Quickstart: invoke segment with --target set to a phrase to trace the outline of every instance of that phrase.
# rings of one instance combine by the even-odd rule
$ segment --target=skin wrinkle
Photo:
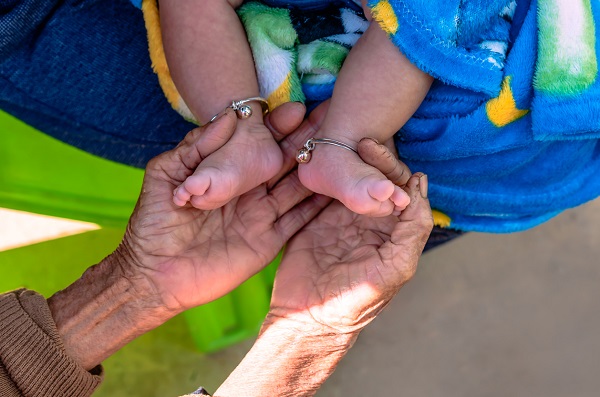
[[[303,211],[296,212],[291,218],[286,212],[293,208],[293,207],[286,206],[285,209],[278,205],[277,210],[277,219],[275,223],[276,225],[280,226],[282,231],[285,230],[283,238],[286,241],[292,234],[287,230],[283,228],[283,220],[291,219],[292,220],[287,222],[295,225],[290,229],[297,230],[298,225],[304,225],[303,221],[308,218],[308,214]],[[296,203],[297,208],[306,208],[306,205],[302,206],[305,202],[306,198],[305,198],[297,204]],[[314,201],[312,198],[307,202]]]
[[[290,238],[294,231],[298,230],[307,222],[311,215],[302,211],[298,211],[291,215],[278,220],[275,226],[278,235],[282,236],[286,240]]]
[[[300,211],[296,211],[291,214],[287,213],[276,221],[276,228],[282,232],[283,240],[286,241],[312,218],[318,214],[324,205],[328,203],[330,199],[319,195],[314,195],[304,199],[295,206]],[[285,223],[293,225],[294,226],[285,228]],[[314,208],[317,208],[318,212],[314,212]],[[320,201],[324,201],[321,205]],[[292,208],[287,208],[285,209],[289,210]]]
[[[163,163],[158,162],[154,159],[151,159],[147,166],[148,169],[152,169],[158,171],[164,171],[160,174],[163,180],[169,181],[167,175],[178,181],[184,180],[175,176],[182,173],[187,174],[187,172],[178,166],[174,166],[174,171],[172,170],[165,169]],[[193,168],[190,165],[193,161],[190,154],[185,150],[177,150],[173,155],[179,164],[183,164],[189,173],[193,172]],[[183,149],[193,147],[201,160],[205,157],[199,152],[198,146],[194,145],[191,138],[197,136],[200,130],[195,129],[181,143],[176,147]],[[185,155],[181,152],[186,152]]]
[[[239,236],[241,236],[246,246],[252,249],[253,245],[245,236],[244,230],[249,230],[252,228],[247,228],[245,224],[242,219],[245,213],[239,214],[235,213],[234,216],[236,216],[239,222],[241,229],[237,230]],[[268,258],[261,252],[254,250],[253,252],[258,255],[262,263],[267,263]],[[271,202],[271,208],[275,207],[275,203]],[[251,211],[250,207],[247,211]],[[279,246],[279,241],[278,244]]]
[[[368,307],[364,307],[355,312],[339,313],[343,323],[348,327],[361,327],[372,320],[388,303],[395,288],[402,284],[414,274],[415,267],[413,266],[404,269],[396,267],[396,263],[403,263],[397,260],[391,261],[394,253],[402,248],[390,243],[384,244],[380,250],[376,249],[382,242],[390,239],[390,234],[385,232],[369,230],[362,230],[355,226],[344,228],[345,233],[336,244],[322,244],[335,228],[331,226],[320,229],[312,235],[312,244],[315,248],[312,257],[317,256],[321,258],[317,263],[321,269],[335,273],[335,269],[328,266],[341,260],[360,262],[369,258],[377,262],[376,257],[383,265],[388,264],[393,268],[388,270],[375,265],[372,273],[363,268],[358,270],[364,272],[362,278],[371,284],[386,297],[379,304]],[[348,269],[343,275],[337,275],[331,279],[326,280],[320,285],[316,285],[315,297],[311,298],[317,302],[330,300],[341,302],[345,294],[351,294],[363,284],[355,282],[351,283],[349,289],[338,290],[338,277],[350,279],[356,278]],[[394,282],[390,283],[385,275],[394,270],[400,270],[403,277]],[[327,219],[329,224],[344,222],[352,223],[355,219],[344,220]],[[409,234],[412,240],[424,233],[412,234],[413,230],[409,229],[402,234]],[[331,290],[332,285],[334,289],[325,299],[321,291]],[[318,321],[319,317],[314,315],[308,301],[307,303],[308,309],[314,319]],[[311,243],[307,243],[307,247],[297,246],[300,252],[310,247]],[[362,242],[366,242],[368,246],[352,249]],[[413,257],[413,253],[408,253],[407,257]],[[419,232],[418,226],[414,231]],[[423,237],[418,239],[423,242]]]
[[[136,285],[140,285],[139,280],[138,283],[134,282],[139,279],[139,275],[135,277],[129,274],[131,272],[127,272],[126,268],[124,265],[125,261],[117,261],[117,265],[120,271],[121,277],[126,280],[130,284],[124,292],[129,292],[130,289],[136,292],[132,295],[141,296],[145,295],[143,294],[140,288],[136,288]],[[150,282],[146,284],[150,285],[153,292],[157,292],[156,286]],[[152,305],[145,305],[148,307],[152,307],[157,308],[161,306],[158,302]],[[149,296],[159,296],[151,292],[151,293],[145,293]],[[118,247],[116,251],[121,252]]]
[[[204,229],[205,234],[210,235],[212,234],[214,238],[214,236],[213,232],[216,230],[220,230],[221,224],[217,225],[214,226],[213,230],[212,230],[208,232]],[[208,238],[208,247],[203,250],[204,251],[208,253],[212,248],[212,240]],[[176,239],[176,236],[171,236],[171,238]],[[199,229],[197,234],[201,234]],[[171,265],[166,264],[167,268]],[[175,240],[175,244],[178,244],[177,240],[176,242]],[[162,258],[162,255],[157,256]],[[205,260],[207,256],[208,255],[205,255]],[[191,261],[189,258],[186,260]],[[231,263],[230,266],[228,267],[231,267]],[[191,265],[192,264],[188,265],[191,266]]]
[[[193,170],[188,164],[188,162],[186,158],[185,159],[179,151],[176,155],[176,158],[177,156],[179,162],[184,165],[187,171],[193,172]],[[170,175],[171,173],[163,167],[161,167],[161,169],[165,175]],[[184,179],[176,178],[177,182],[183,182]],[[202,162],[203,158],[202,155],[198,152],[199,155]]]
[[[144,239],[138,237],[136,232],[132,229],[129,223],[126,230],[125,236],[130,235],[134,238],[124,238],[123,240],[117,249],[117,251],[121,250],[127,252],[133,263],[134,267],[143,267],[140,259],[137,254],[138,251],[133,247],[132,241],[140,241],[140,245],[144,243]]]
[[[390,293],[385,284],[379,284],[376,274],[360,265],[379,265],[378,255],[389,255],[377,250],[375,246],[385,235],[374,229],[373,223],[349,213],[337,202],[324,211],[304,204],[308,202],[325,204],[332,201],[325,196],[314,196],[300,203],[301,212],[292,212],[291,217],[280,216],[279,200],[265,195],[264,185],[221,210],[206,212],[206,216],[199,216],[198,211],[184,208],[173,210],[171,201],[158,201],[158,195],[168,191],[169,183],[163,183],[165,171],[153,171],[145,180],[144,192],[131,219],[133,230],[128,230],[121,248],[124,260],[136,257],[132,272],[113,289],[107,277],[95,285],[78,284],[81,288],[71,288],[58,304],[74,307],[71,303],[78,294],[94,286],[88,293],[101,292],[103,282],[109,288],[104,298],[120,300],[125,306],[120,309],[98,307],[112,314],[104,326],[95,317],[81,318],[83,325],[86,321],[99,326],[85,327],[90,330],[73,341],[76,351],[89,353],[95,362],[102,361],[106,354],[93,345],[101,339],[103,346],[117,350],[124,340],[128,340],[166,320],[165,309],[171,314],[202,303],[201,299],[210,299],[220,294],[220,289],[234,288],[237,280],[225,280],[221,288],[202,281],[233,275],[234,263],[249,272],[259,268],[255,253],[249,250],[259,248],[259,254],[267,255],[278,248],[265,245],[266,239],[283,238],[276,233],[278,229],[293,233],[285,224],[291,225],[290,219],[306,214],[311,217],[320,211],[322,215],[314,225],[316,234],[306,233],[297,235],[299,243],[286,256],[301,248],[296,259],[296,270],[306,269],[296,277],[278,279],[279,299],[271,310],[277,312],[277,305],[283,309],[278,312],[290,318],[274,327],[274,338],[263,340],[261,347],[287,355],[288,344],[279,345],[278,340],[289,338],[298,349],[288,357],[303,357],[297,371],[303,371],[308,358],[322,361],[307,369],[310,379],[303,377],[303,390],[314,389],[331,370],[357,336],[345,324],[362,326],[388,302]],[[334,256],[327,255],[321,265],[327,266],[324,279],[310,261],[320,259],[318,250],[310,251],[310,244],[333,250],[349,263],[334,262]],[[159,290],[157,299],[150,301],[150,305],[161,303],[159,311],[136,313],[144,298],[138,295]],[[156,224],[162,211],[169,222],[182,223],[190,236],[188,240],[175,229]],[[124,271],[123,262],[103,261],[100,276]],[[355,236],[347,235],[348,241],[337,243],[331,229],[342,224]],[[299,327],[308,332],[303,335],[313,335],[317,344],[307,344],[289,331]],[[342,323],[330,319],[331,312],[341,307]],[[269,362],[260,361],[263,354],[255,357],[262,370],[268,370]],[[294,273],[293,263],[284,263],[280,269]],[[359,310],[349,309],[349,300],[364,306]],[[355,280],[359,279],[376,286],[373,290]],[[189,298],[205,285],[200,298]],[[252,377],[253,372],[251,364],[242,371]],[[366,241],[370,246],[366,249],[353,249]],[[119,328],[128,323],[138,329],[130,330]],[[327,300],[329,291],[333,291],[333,303]],[[160,157],[175,162],[176,156]],[[288,385],[281,383],[277,385],[285,390]],[[174,255],[170,260],[165,257],[168,252]],[[312,290],[313,294],[306,293],[305,287]],[[190,154],[197,148],[188,147]],[[294,285],[302,287],[294,292]],[[254,224],[258,218],[263,223]],[[140,230],[140,225],[150,228]],[[234,204],[240,210],[232,210]],[[268,391],[262,395],[274,395]],[[325,305],[320,312],[319,304]]]
[[[356,313],[346,312],[336,312],[336,322],[340,324],[341,327],[334,327],[330,325],[324,323],[312,314],[311,306],[308,309],[311,316],[316,323],[340,333],[349,333],[354,331],[359,328],[365,325],[360,324],[360,320],[363,315],[362,314],[356,315]],[[333,293],[333,291],[327,299],[323,299],[323,301],[343,301],[344,292]]]
[[[387,286],[389,289],[390,285],[382,270],[381,266],[385,266],[381,253],[378,252],[379,258],[380,258],[381,264],[377,264],[371,269],[371,273],[369,278],[374,279],[376,275],[379,280],[378,279],[378,284],[381,285]]]
[[[184,307],[183,302],[173,294],[170,292],[168,297],[172,300],[176,302],[176,305],[170,304],[172,305],[167,305],[167,299],[163,298],[164,305],[168,307],[172,307],[174,309],[178,307]],[[146,268],[147,269],[159,273],[163,273],[168,274],[173,266],[171,261],[167,261],[159,269],[155,270]],[[156,290],[160,292],[158,296],[165,296],[165,292],[155,287]],[[175,268],[175,272],[177,271]]]
[[[296,173],[292,173],[282,184],[285,183],[285,186],[278,186],[280,190],[274,189],[271,190],[271,194],[274,196],[268,196],[277,204],[277,199],[275,196],[282,189],[292,197],[298,197],[298,204],[311,195],[313,194],[302,185],[298,178]],[[279,218],[292,208],[292,207],[290,202],[290,206],[272,205],[277,208],[276,214],[278,219]],[[289,202],[289,200],[280,200],[283,202]]]

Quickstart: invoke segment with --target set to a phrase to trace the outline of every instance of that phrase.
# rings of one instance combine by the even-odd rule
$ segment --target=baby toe
[[[394,185],[391,181],[387,180],[375,180],[368,184],[367,191],[370,197],[379,202],[383,202],[391,198],[394,192]]]
[[[392,202],[393,202],[395,206],[397,211],[401,211],[406,208],[409,204],[410,202],[410,198],[408,194],[401,188],[397,186],[394,186],[394,191],[390,198]]]
[[[175,189],[173,193],[173,201],[175,205],[180,206],[185,206],[186,204],[190,199],[192,195],[191,194],[183,185],[181,185]]]
[[[201,172],[197,175],[194,175],[188,178],[182,185],[189,194],[191,196],[200,196],[204,195],[209,188],[211,184],[211,179],[207,172]]]

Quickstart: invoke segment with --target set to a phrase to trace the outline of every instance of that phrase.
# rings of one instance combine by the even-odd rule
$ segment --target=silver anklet
[[[254,102],[259,102],[261,106],[264,116],[270,111],[269,106],[267,100],[261,97],[252,97],[250,98],[244,99],[236,101],[232,101],[232,104],[224,109],[224,110],[218,113],[210,119],[209,123],[213,122],[229,108],[233,109],[236,113],[237,117],[241,119],[246,119],[252,116],[252,108],[245,103]]]
[[[317,144],[326,144],[336,146],[353,152],[358,153],[357,151],[350,146],[340,141],[334,140],[335,139],[323,138],[318,139],[316,138],[311,138],[306,141],[304,146],[297,151],[296,159],[298,163],[308,163],[311,159],[312,155],[311,153],[315,148]]]

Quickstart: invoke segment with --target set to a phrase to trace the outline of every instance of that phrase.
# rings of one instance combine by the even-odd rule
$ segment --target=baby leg
[[[316,133],[315,137],[335,139],[355,145],[363,138],[370,137],[384,141],[395,135],[418,108],[430,87],[433,79],[414,65],[398,50],[378,23],[372,23],[349,53],[337,78],[330,104],[322,124]],[[309,163],[299,165],[300,180],[309,188],[338,199],[355,212],[373,215],[384,215],[403,208],[410,201],[400,188],[396,187],[379,172],[363,163],[355,153],[335,146],[322,144],[316,146]]]

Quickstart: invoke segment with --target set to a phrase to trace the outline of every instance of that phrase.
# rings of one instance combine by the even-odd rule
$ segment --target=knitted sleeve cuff
[[[55,325],[45,298],[33,291],[21,289],[0,295],[0,388],[19,389],[20,395],[33,396],[60,396],[89,397],[102,381],[102,367],[98,366],[90,372],[87,371],[67,355]],[[6,373],[11,382],[6,379],[2,372]]]

